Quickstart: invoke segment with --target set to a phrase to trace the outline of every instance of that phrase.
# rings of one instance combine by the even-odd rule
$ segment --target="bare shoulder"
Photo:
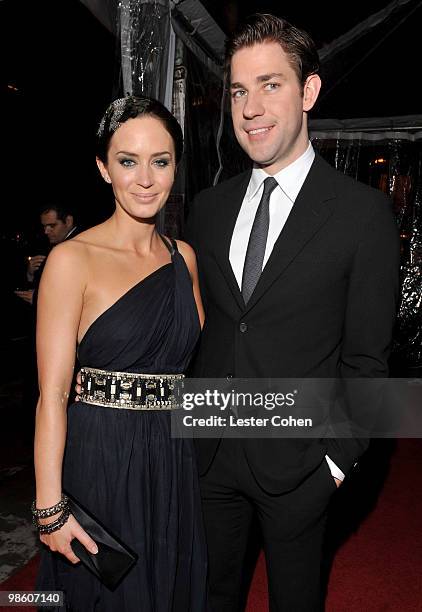
[[[197,267],[195,251],[190,245],[183,241],[176,240],[178,249],[185,261],[192,283],[193,292],[195,300],[201,327],[203,328],[205,316],[199,286],[198,269]]]
[[[177,246],[179,251],[185,259],[186,263],[191,262],[196,262],[196,255],[194,250],[190,245],[185,242],[181,240],[176,240]]]
[[[47,260],[47,265],[50,267],[64,267],[68,265],[73,265],[82,263],[85,258],[86,260],[87,252],[87,246],[83,243],[71,240],[60,243],[55,246],[50,253]]]
[[[105,227],[106,223],[101,223],[86,230],[78,234],[73,238],[67,241],[66,240],[66,244],[76,243],[80,243],[88,245],[95,245],[104,241]]]
[[[197,276],[197,268],[196,257],[195,252],[192,247],[185,242],[180,240],[176,240],[177,245],[178,249],[184,260],[191,276],[194,280]]]
[[[47,259],[45,268],[42,275],[41,282],[42,286],[53,286],[57,288],[61,287],[63,291],[67,290],[67,286],[86,286],[88,263],[89,258],[87,247],[83,243],[69,240],[61,243],[55,246],[50,253]]]
[[[98,247],[104,246],[104,234],[103,223],[83,231],[73,238],[65,241],[57,245],[52,251],[50,255],[56,265],[69,265],[88,266],[90,258],[98,252]]]

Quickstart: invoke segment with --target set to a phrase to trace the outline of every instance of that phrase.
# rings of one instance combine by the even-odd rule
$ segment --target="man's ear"
[[[96,160],[97,166],[103,178],[107,183],[111,183],[111,179],[109,175],[106,167],[104,163],[97,157],[96,156]]]
[[[303,97],[303,111],[306,112],[310,111],[313,107],[318,97],[321,87],[321,80],[318,74],[312,74],[307,78],[304,86]]]
[[[74,219],[73,215],[69,214],[70,215],[67,215],[65,219],[65,223],[68,228],[72,228],[74,224]]]

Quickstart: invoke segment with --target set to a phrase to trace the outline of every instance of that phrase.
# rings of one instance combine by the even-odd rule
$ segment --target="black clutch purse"
[[[98,548],[98,554],[91,554],[75,537],[71,542],[71,547],[74,553],[89,570],[110,590],[114,590],[118,584],[136,562],[138,557],[130,548],[123,543],[107,529],[90,513],[71,496],[67,493],[65,493],[69,500],[70,511],[77,521],[96,543]]]

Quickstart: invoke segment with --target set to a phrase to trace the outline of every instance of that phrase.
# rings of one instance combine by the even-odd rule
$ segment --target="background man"
[[[34,414],[38,397],[38,376],[36,354],[36,324],[37,308],[36,310],[38,288],[43,268],[45,264],[46,255],[36,255],[29,258],[26,274],[27,280],[31,288],[23,290],[16,290],[15,294],[26,302],[32,305],[31,312],[31,322],[28,349],[25,356],[26,360],[24,369],[25,373],[24,392],[22,403],[26,415],[24,421],[24,430],[26,439],[32,442],[34,430]],[[44,206],[41,210],[40,220],[51,247],[75,236],[83,229],[76,225],[73,212],[66,206],[52,203]]]
[[[254,163],[252,169],[198,195],[188,220],[188,239],[197,252],[206,320],[193,373],[196,377],[289,378],[386,377],[387,365],[397,299],[399,257],[398,238],[390,202],[383,194],[342,175],[316,155],[308,139],[307,116],[317,99],[321,85],[317,49],[308,35],[283,20],[270,15],[255,15],[239,28],[227,45],[227,64],[233,124],[238,142]],[[269,581],[270,610],[295,612],[319,610],[321,552],[329,498],[366,448],[365,441],[353,439],[222,439],[197,440],[202,497],[209,550],[211,603],[215,612],[238,612],[242,569],[252,518],[256,514],[262,530]]]
[[[61,242],[74,236],[78,233],[78,229],[75,223],[74,214],[67,207],[57,204],[50,204],[41,209],[40,220],[51,247]],[[32,289],[15,291],[16,294],[27,302],[32,304],[34,300],[34,290],[37,288],[44,264],[47,256],[38,254],[28,258],[28,262],[26,276],[29,283],[34,285]]]

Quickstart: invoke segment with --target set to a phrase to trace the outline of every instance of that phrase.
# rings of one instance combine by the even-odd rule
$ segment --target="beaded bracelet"
[[[50,534],[60,529],[68,520],[71,512],[68,505],[63,511],[59,518],[52,522],[47,524],[40,524],[37,520],[36,525],[38,530],[40,534]]]
[[[67,507],[68,503],[68,499],[66,495],[62,494],[61,499],[57,504],[49,508],[41,509],[37,509],[35,503],[35,499],[32,504],[31,509],[34,518],[47,518],[54,515],[63,510]]]

